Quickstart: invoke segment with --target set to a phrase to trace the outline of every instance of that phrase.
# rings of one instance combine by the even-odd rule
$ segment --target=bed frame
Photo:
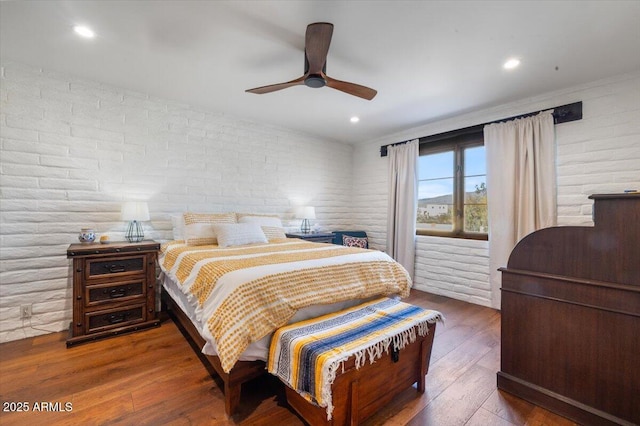
[[[242,384],[268,373],[265,367],[265,362],[261,361],[238,361],[234,366],[229,373],[224,372],[220,362],[219,357],[210,355],[203,354],[198,352],[199,357],[205,365],[210,373],[214,371],[223,382],[223,390],[225,401],[225,412],[229,417],[236,413],[240,402],[241,390]],[[168,313],[181,330],[185,337],[190,338],[193,343],[198,347],[198,351],[204,346],[206,342],[199,333],[188,317],[174,301],[163,291],[162,298]]]

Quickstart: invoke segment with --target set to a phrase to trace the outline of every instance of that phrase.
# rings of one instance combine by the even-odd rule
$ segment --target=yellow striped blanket
[[[331,420],[333,410],[331,388],[340,365],[352,356],[355,356],[355,367],[360,368],[367,360],[371,363],[378,359],[393,346],[393,350],[400,350],[416,340],[416,335],[425,336],[428,331],[428,324],[444,320],[438,311],[427,310],[391,298],[381,298],[340,312],[286,326],[277,330],[271,342],[267,367],[269,372],[278,377],[307,400],[322,407],[326,407],[328,420]]]
[[[207,324],[203,331],[205,340],[214,342],[223,369],[228,373],[248,346],[286,324],[298,310],[313,305],[328,304],[349,300],[396,294],[407,298],[411,285],[411,280],[406,270],[383,252],[328,244],[312,243],[296,239],[286,239],[268,243],[221,248],[216,245],[192,246],[176,242],[163,245],[160,260],[162,271],[173,279],[196,307],[195,313],[198,320]]]

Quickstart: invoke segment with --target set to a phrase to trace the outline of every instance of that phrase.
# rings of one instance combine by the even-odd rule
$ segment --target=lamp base
[[[138,242],[142,241],[144,238],[144,234],[142,226],[139,222],[134,220],[130,222],[125,235],[126,239],[131,243]]]
[[[310,222],[309,219],[303,219],[301,226],[301,232],[306,234],[310,232],[311,228]]]

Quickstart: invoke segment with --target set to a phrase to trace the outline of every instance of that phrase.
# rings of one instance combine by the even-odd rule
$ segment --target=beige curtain
[[[534,230],[556,225],[556,184],[555,161],[555,138],[552,111],[546,111],[534,116],[507,122],[488,125],[484,127],[484,141],[487,159],[487,188],[489,223],[489,255],[492,302],[493,307],[499,309],[501,298],[500,290],[501,274],[497,269],[507,265],[508,257],[518,241]]]
[[[415,242],[416,226],[418,180],[417,174],[419,150],[419,141],[416,139],[404,144],[388,147],[389,165],[389,196],[387,230],[387,253],[405,267],[413,280],[414,274]]]

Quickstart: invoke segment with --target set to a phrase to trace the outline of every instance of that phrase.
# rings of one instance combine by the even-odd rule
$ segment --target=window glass
[[[478,146],[464,149],[464,178],[464,232],[481,233],[488,233],[488,228],[487,194],[486,191],[486,169],[485,150],[484,146]]]
[[[488,239],[488,221],[485,148],[483,144],[483,136],[481,131],[477,133],[463,133],[421,145],[418,170],[419,175],[417,221],[416,226],[418,235],[434,235],[463,238]]]
[[[420,156],[419,163],[418,207],[417,216],[417,229],[452,232],[453,226],[454,163],[454,150],[426,155]]]

